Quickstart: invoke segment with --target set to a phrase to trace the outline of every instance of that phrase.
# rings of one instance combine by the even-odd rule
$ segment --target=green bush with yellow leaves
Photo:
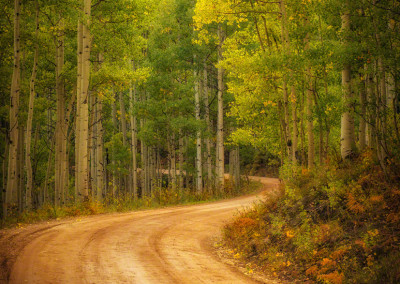
[[[241,214],[235,221],[224,228],[224,240],[226,245],[237,251],[248,261],[255,263],[261,268],[278,276],[303,283],[400,283],[400,164],[388,159],[384,169],[373,162],[372,154],[367,151],[354,160],[334,163],[314,171],[299,168],[296,172],[286,170],[287,176],[283,176],[284,184],[284,192],[278,200],[268,200]]]

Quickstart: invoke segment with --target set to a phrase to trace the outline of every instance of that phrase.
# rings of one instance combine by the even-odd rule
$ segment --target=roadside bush
[[[208,190],[204,189],[202,193],[197,193],[194,189],[190,188],[183,189],[168,187],[155,187],[150,196],[143,196],[135,201],[129,194],[120,192],[116,194],[111,193],[104,198],[103,202],[95,201],[90,196],[88,201],[78,204],[69,204],[57,207],[47,204],[35,210],[29,211],[25,211],[19,214],[17,208],[10,215],[6,220],[1,220],[0,227],[9,227],[15,225],[20,226],[27,223],[33,223],[53,219],[57,219],[69,217],[85,216],[111,212],[125,212],[135,210],[151,208],[156,208],[181,204],[189,204],[223,199],[250,193],[260,189],[262,185],[258,182],[251,182],[247,180],[242,180],[240,190],[234,190],[233,184],[229,179],[225,179],[225,188],[221,190]]]
[[[388,161],[385,171],[372,161],[371,152],[365,152],[356,161],[339,163],[335,166],[320,167],[317,172],[299,168],[295,170],[284,169],[285,194],[273,205],[267,202],[240,215],[235,221],[224,228],[224,238],[226,245],[236,250],[248,261],[252,261],[263,268],[294,280],[312,283],[400,283],[400,200],[400,173],[398,165],[395,161]]]

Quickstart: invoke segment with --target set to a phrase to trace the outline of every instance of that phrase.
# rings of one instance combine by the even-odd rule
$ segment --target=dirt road
[[[261,198],[261,195],[254,195],[214,203],[135,212],[130,213],[102,215],[28,226],[24,228],[0,231],[0,263],[2,271],[0,281],[12,283],[182,283],[257,283],[232,267],[220,261],[213,252],[212,238],[219,234],[222,226],[241,208],[249,206]],[[260,178],[266,186],[267,192],[277,185],[278,179]]]

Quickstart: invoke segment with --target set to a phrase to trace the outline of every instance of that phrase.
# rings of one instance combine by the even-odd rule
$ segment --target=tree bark
[[[133,173],[132,178],[133,178],[132,183],[133,197],[136,200],[138,197],[138,193],[137,188],[138,184],[137,175],[137,161],[136,157],[137,153],[137,119],[135,114],[134,116],[134,105],[135,105],[137,101],[136,86],[131,83],[130,90],[129,95],[130,93],[130,113],[131,131],[132,143],[131,147],[132,157],[132,169]]]
[[[10,136],[9,157],[7,179],[7,185],[5,197],[5,202],[3,206],[3,218],[7,217],[9,208],[18,202],[16,193],[18,181],[17,172],[18,137],[19,131],[18,116],[19,118],[19,107],[20,85],[20,74],[21,70],[20,63],[20,0],[14,0],[14,60],[10,99],[10,131],[9,129]]]
[[[23,125],[19,125],[18,143],[18,147],[17,168],[17,177],[18,181],[17,183],[18,189],[17,187],[18,203],[18,213],[22,213],[24,206],[24,193],[23,195],[25,185],[24,172],[24,135],[25,129]]]
[[[238,192],[239,191],[241,186],[240,179],[240,154],[239,147],[240,146],[236,145],[234,147],[234,155],[233,153],[234,161],[234,173],[233,171],[234,179],[234,184],[236,192]]]
[[[79,131],[80,133],[77,145],[79,148],[79,161],[78,159],[79,168],[78,177],[79,175],[78,193],[80,202],[85,202],[88,200],[89,188],[89,183],[88,176],[89,172],[88,161],[88,125],[89,127],[88,118],[89,118],[88,111],[89,77],[90,79],[90,48],[91,42],[89,29],[91,12],[91,0],[84,0],[84,21],[82,32],[82,47],[83,51],[82,58],[82,66],[81,91],[78,98],[80,102],[79,114]]]
[[[345,62],[342,72],[342,83],[344,106],[344,112],[341,119],[341,155],[343,159],[349,158],[353,154],[355,146],[354,131],[354,122],[352,106],[352,99],[353,99],[351,87],[351,66],[349,62]],[[342,16],[342,30],[345,34],[344,44],[346,45],[348,41],[348,36],[347,34],[350,30],[350,13],[347,6],[346,10]],[[346,3],[348,6],[348,1]]]
[[[207,65],[208,64],[204,63],[204,69],[203,84],[204,84],[203,88],[204,94],[205,116],[206,125],[207,125],[208,136],[211,135],[211,129],[210,116],[209,95],[208,76]],[[211,139],[212,138],[208,137],[205,139],[206,147],[206,159],[207,181],[207,187],[209,191],[212,186],[212,164],[211,143]]]
[[[184,187],[184,178],[186,175],[183,168],[184,156],[184,140],[182,136],[182,132],[180,130],[179,137],[180,135],[179,139],[178,144],[179,142],[179,151],[178,155],[179,163],[178,161],[179,173],[179,189],[182,191]]]
[[[97,184],[97,176],[96,171],[97,159],[96,155],[97,139],[97,122],[96,103],[96,99],[94,94],[91,91],[89,94],[89,102],[91,110],[90,113],[89,136],[89,142],[88,146],[89,146],[88,150],[90,154],[90,175],[91,195],[93,200],[97,199],[96,198],[97,192],[96,188]]]
[[[296,98],[294,87],[288,86],[286,80],[288,79],[284,75],[283,82],[284,112],[285,122],[286,144],[287,142],[289,160],[293,161],[295,163],[296,159],[297,143],[297,135],[298,137],[297,128],[297,119],[296,106],[295,102]],[[281,33],[283,52],[290,55],[290,49],[289,34],[287,28],[287,19],[285,1],[281,0],[280,2],[281,22]],[[290,98],[293,103],[292,112],[292,116],[293,130],[290,134],[290,130],[289,105],[289,99],[288,88],[291,91]]]
[[[119,181],[117,173],[115,172],[116,164],[116,154],[115,145],[112,145],[112,163],[114,171],[113,173],[112,180],[112,197],[115,198],[116,196],[116,192],[117,188],[119,185]],[[112,103],[112,113],[113,131],[114,136],[119,130],[117,118],[117,113],[116,94],[113,87],[112,90],[112,94],[114,99]]]
[[[311,73],[311,69],[309,68],[307,74],[308,72],[308,76],[307,101],[307,126],[308,148],[308,168],[311,169],[314,167],[315,153],[314,135],[313,130],[313,87]]]
[[[360,112],[359,133],[359,147],[362,152],[365,149],[366,145],[366,130],[367,122],[366,124],[367,112],[367,105],[366,84],[366,79],[361,79],[360,90],[359,89],[360,103]]]
[[[64,49],[63,22],[62,18],[59,25],[60,31],[55,37],[56,57],[56,86],[57,108],[57,114],[55,138],[55,198],[54,202],[55,206],[60,206],[64,199],[64,194],[66,186],[66,156],[67,134],[67,126],[65,123],[65,98],[64,81],[62,73],[64,65]]]
[[[38,0],[35,0],[35,8],[36,12],[35,17],[35,43],[34,58],[32,72],[30,80],[30,90],[28,112],[27,124],[26,135],[26,151],[25,149],[26,159],[25,157],[26,162],[25,164],[27,177],[26,186],[26,206],[27,210],[32,210],[32,202],[33,180],[33,175],[31,157],[31,150],[32,130],[33,114],[34,110],[35,90],[39,52],[39,45],[38,41],[39,29],[39,7]]]
[[[83,28],[82,22],[79,19],[77,30],[77,93],[76,98],[77,102],[75,124],[75,203],[79,203],[79,197],[80,177],[80,173],[79,169],[80,165],[80,156],[79,152],[80,148],[79,143],[81,140],[80,136],[81,134],[80,128],[81,126],[81,103],[82,81],[83,44],[82,40]]]
[[[224,70],[221,66],[218,69],[218,106],[217,129],[217,144],[216,148],[218,155],[217,153],[216,167],[217,171],[216,188],[222,192],[224,185],[224,118],[223,104],[224,82]],[[223,46],[225,38],[225,34],[223,30],[221,25],[219,25],[218,28],[219,45],[218,46],[218,62],[223,61]]]
[[[202,192],[203,183],[202,170],[202,145],[201,132],[199,129],[196,134],[196,189],[198,193]],[[197,121],[199,122],[201,118],[200,115],[200,92],[198,74],[197,70],[194,71],[195,88],[194,93],[195,91],[195,116]]]
[[[97,136],[96,143],[97,141],[96,152],[96,192],[97,200],[102,203],[103,199],[103,195],[105,192],[104,179],[105,181],[105,172],[103,152],[104,147],[103,136],[103,131],[104,133],[103,127],[102,100],[100,97],[96,97],[96,116],[97,132]]]
[[[172,189],[175,190],[176,190],[177,181],[176,176],[177,176],[176,167],[176,159],[175,140],[175,134],[172,134],[171,139],[170,137],[171,149],[171,177]]]
[[[126,146],[127,142],[127,127],[126,114],[125,105],[122,92],[119,92],[119,101],[121,116],[121,128],[123,136],[123,145]]]
[[[123,94],[120,90],[119,95],[119,102],[121,117],[121,130],[122,134],[123,144],[125,147],[127,144],[127,127],[126,112],[125,105],[123,97]],[[121,186],[121,190],[123,187],[126,194],[128,190],[127,189],[131,187],[129,185],[130,183],[127,176],[125,175],[124,174],[121,178],[121,183],[123,183],[123,186]]]

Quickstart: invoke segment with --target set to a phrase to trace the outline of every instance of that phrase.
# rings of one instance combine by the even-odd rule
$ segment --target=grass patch
[[[160,208],[170,206],[197,204],[231,198],[238,196],[255,192],[261,188],[261,183],[252,181],[242,181],[243,186],[238,190],[234,190],[230,180],[226,178],[224,190],[220,191],[205,191],[198,193],[191,189],[177,190],[170,188],[156,188],[150,196],[145,196],[136,200],[134,200],[127,195],[121,194],[117,197],[107,196],[103,202],[99,202],[91,199],[87,202],[79,204],[72,204],[60,207],[56,207],[50,204],[46,204],[35,210],[29,211],[25,211],[20,214],[11,212],[8,218],[1,221],[1,228],[20,226],[23,224],[28,224],[57,219],[80,216],[86,216],[106,213],[119,212],[126,212],[139,210]]]

